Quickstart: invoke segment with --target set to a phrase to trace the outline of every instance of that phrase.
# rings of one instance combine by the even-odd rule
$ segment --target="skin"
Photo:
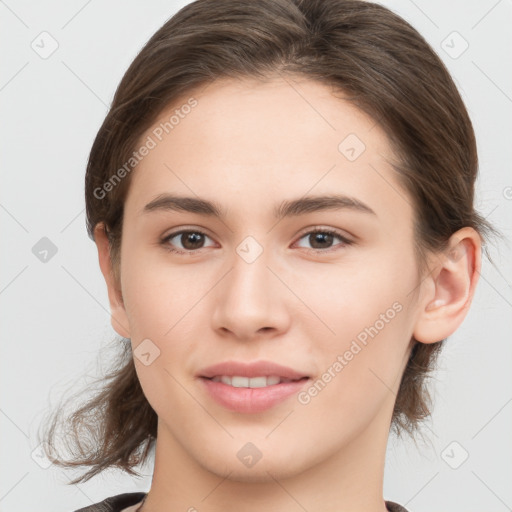
[[[419,277],[414,251],[412,201],[400,186],[389,162],[394,158],[386,135],[374,121],[322,84],[306,79],[277,77],[265,83],[249,80],[220,80],[193,94],[199,104],[140,162],[134,172],[126,200],[122,235],[120,281],[113,279],[108,244],[100,223],[95,233],[100,265],[107,284],[114,328],[122,336],[130,338],[133,350],[147,338],[161,351],[148,367],[135,357],[136,368],[144,393],[159,418],[154,475],[144,511],[170,512],[175,510],[236,511],[258,512],[264,510],[324,512],[344,510],[384,512],[383,479],[386,447],[394,402],[411,347],[411,336],[423,343],[434,343],[452,334],[462,322],[471,303],[480,270],[480,237],[472,228],[464,228],[453,235],[446,253],[430,254],[429,273]],[[201,368],[230,359],[242,361],[271,360],[304,372],[316,380],[349,348],[354,338],[396,303],[403,307],[308,404],[301,404],[295,396],[261,414],[234,413],[217,404],[206,394],[195,376]],[[335,192],[354,197],[370,206],[375,215],[348,209],[318,211],[276,221],[272,209],[284,200]],[[204,198],[218,202],[228,212],[224,220],[189,212],[159,211],[141,213],[145,205],[164,192]],[[355,134],[367,147],[355,161],[349,161],[337,148],[348,134]],[[250,234],[264,250],[254,262],[248,264],[235,249]],[[162,244],[161,238],[181,228],[204,231],[207,236],[195,247],[180,235]],[[337,236],[316,246],[314,236],[304,235],[315,228],[333,228],[354,243],[346,245]],[[250,440],[263,455],[253,467],[246,467],[236,454]],[[167,109],[140,140],[144,139],[187,98]],[[195,255],[170,253],[165,245],[178,249],[196,251]]]

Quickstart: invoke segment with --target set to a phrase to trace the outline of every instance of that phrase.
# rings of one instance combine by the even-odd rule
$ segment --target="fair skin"
[[[323,512],[346,511],[385,512],[383,481],[386,446],[394,402],[411,347],[412,336],[423,343],[434,343],[452,334],[463,321],[474,293],[480,268],[480,237],[472,228],[463,228],[452,236],[447,253],[430,255],[429,272],[420,279],[414,253],[412,202],[399,184],[389,163],[393,157],[386,134],[374,121],[343,99],[334,97],[326,86],[309,80],[287,78],[263,82],[219,80],[193,95],[199,103],[133,170],[125,207],[122,236],[120,282],[112,278],[108,244],[100,224],[95,232],[100,264],[108,288],[113,327],[122,336],[130,338],[133,350],[147,338],[161,351],[149,366],[134,358],[143,392],[158,416],[155,466],[151,488],[143,510],[149,512],[187,511],[224,512],[264,510]],[[303,371],[311,377],[306,389],[349,349],[354,339],[396,303],[402,308],[310,402],[304,405],[294,396],[259,414],[232,412],[210,399],[195,375],[201,368],[230,359],[248,362],[265,359]],[[308,212],[276,220],[272,210],[283,201],[335,193],[353,197],[366,204],[374,213],[349,208]],[[224,219],[184,211],[144,210],[144,206],[163,193],[202,198],[218,203],[227,212]],[[337,147],[350,134],[356,134],[367,148],[352,162]],[[249,264],[236,250],[247,236],[252,236],[264,251]],[[263,454],[252,468],[241,463],[236,453],[249,441]],[[182,228],[207,233],[195,246],[185,234],[160,243],[160,239]],[[336,229],[353,244],[346,244],[336,236],[326,242],[305,233]],[[141,140],[174,111],[175,104],[161,115]],[[186,251],[190,254],[170,253],[165,246]]]

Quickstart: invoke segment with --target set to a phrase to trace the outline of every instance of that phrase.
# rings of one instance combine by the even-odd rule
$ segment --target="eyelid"
[[[323,233],[327,233],[337,237],[341,240],[341,243],[325,249],[320,249],[300,247],[308,252],[316,254],[329,253],[340,250],[345,247],[355,244],[355,242],[349,235],[338,229],[330,227],[324,226],[315,225],[304,229],[298,236],[296,241],[293,245],[297,244],[301,239],[310,234],[319,232]]]
[[[192,226],[184,226],[174,231],[172,231],[162,236],[160,240],[160,244],[165,246],[168,251],[179,254],[188,254],[192,255],[200,252],[204,247],[194,250],[170,249],[172,248],[167,247],[169,244],[169,240],[175,237],[184,233],[197,233],[209,238],[213,240],[213,238],[207,233],[205,229],[201,228],[197,228]]]
[[[345,231],[340,229],[328,226],[320,225],[315,225],[302,229],[297,238],[301,238],[305,235],[314,232],[330,232],[348,241],[353,241],[353,238],[355,238]]]
[[[338,246],[346,247],[355,243],[349,236],[339,229],[325,226],[314,225],[303,229],[297,236],[296,241],[291,245],[293,246],[298,243],[301,239],[310,234],[319,232],[332,234],[340,239],[342,243],[325,249],[320,249],[300,247],[308,252],[312,252],[316,254],[327,253],[339,250]],[[191,226],[184,226],[174,231],[172,231],[161,238],[161,244],[165,246],[169,244],[169,240],[181,234],[189,232],[197,233],[205,236],[213,240],[213,238],[202,228],[198,228]],[[171,252],[179,254],[187,254],[191,255],[200,253],[201,250],[208,247],[203,247],[193,250],[172,249],[165,247]]]
[[[205,228],[200,228],[192,225],[190,226],[185,225],[185,226],[180,227],[175,230],[171,230],[167,233],[162,236],[161,239],[162,241],[173,237],[184,232],[195,232],[203,234],[211,238],[213,238],[208,232]]]

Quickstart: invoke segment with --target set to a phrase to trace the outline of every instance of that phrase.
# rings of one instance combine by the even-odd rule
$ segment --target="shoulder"
[[[77,510],[74,512],[120,512],[125,508],[139,503],[147,493],[139,492],[133,492],[131,493],[124,493],[109,497],[102,501]],[[389,512],[408,512],[406,508],[399,504],[391,501],[384,501]]]
[[[406,508],[399,504],[391,501],[385,501],[386,507],[389,512],[409,512]]]
[[[146,493],[142,492],[133,492],[129,493],[124,493],[109,497],[100,502],[78,509],[73,512],[120,512],[125,508],[138,503],[143,499]]]

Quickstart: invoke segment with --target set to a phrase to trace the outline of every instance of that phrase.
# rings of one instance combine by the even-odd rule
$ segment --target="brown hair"
[[[163,110],[200,87],[222,78],[255,78],[263,80],[275,75],[298,75],[331,86],[369,115],[385,129],[397,157],[396,173],[415,209],[415,239],[419,265],[422,270],[427,252],[443,250],[450,236],[461,227],[472,226],[484,237],[498,232],[474,210],[473,202],[477,165],[476,143],[471,121],[455,85],[443,63],[419,33],[400,17],[381,5],[359,0],[198,0],[182,8],[153,35],[127,70],[115,94],[111,108],[98,133],[91,150],[85,178],[87,229],[91,239],[98,223],[104,223],[109,240],[114,271],[118,279],[124,201],[130,182],[130,172],[106,191],[105,184],[129,161],[143,134]],[[111,371],[102,379],[100,392],[80,408],[67,420],[68,437],[76,449],[71,460],[64,461],[53,456],[58,417],[54,418],[47,435],[47,456],[57,464],[65,467],[92,466],[90,471],[70,483],[84,482],[108,467],[117,467],[136,475],[132,468],[145,460],[156,439],[157,416],[145,397],[138,380],[129,343],[124,343]],[[399,435],[402,429],[412,435],[422,421],[430,415],[431,398],[425,384],[445,340],[426,345],[413,340],[414,344],[402,378],[393,413],[392,424]]]

